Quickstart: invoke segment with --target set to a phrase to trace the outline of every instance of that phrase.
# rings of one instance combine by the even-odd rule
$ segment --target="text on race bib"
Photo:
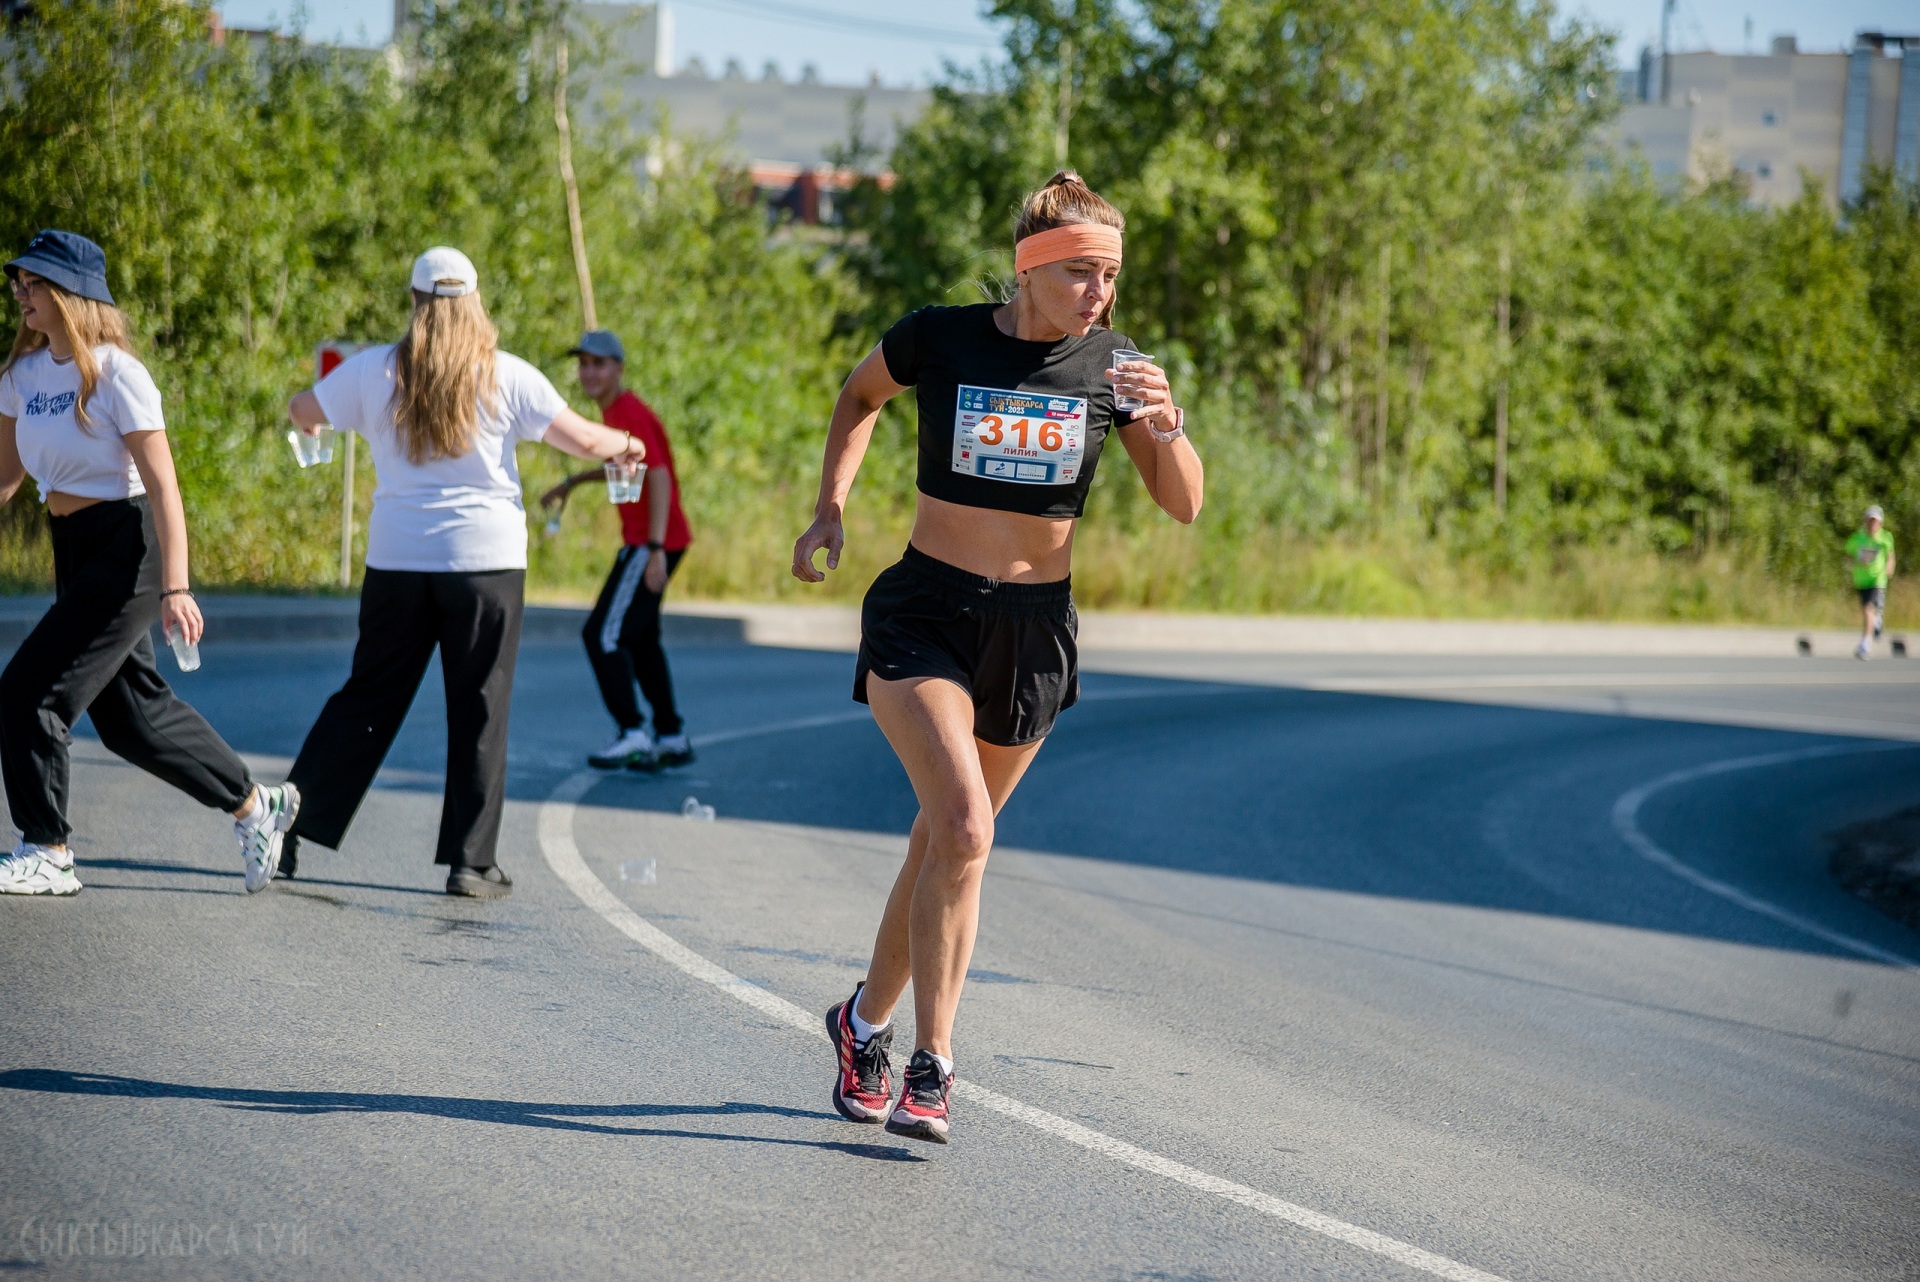
[[[1005,482],[1044,485],[1070,484],[1076,480],[1083,461],[1088,403],[1086,399],[960,385],[950,463],[954,472]]]

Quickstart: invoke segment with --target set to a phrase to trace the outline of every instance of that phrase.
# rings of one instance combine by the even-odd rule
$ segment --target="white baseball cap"
[[[462,252],[452,247],[437,246],[424,251],[414,262],[411,278],[411,288],[419,293],[442,297],[460,297],[474,292],[478,288],[477,272],[471,260]]]

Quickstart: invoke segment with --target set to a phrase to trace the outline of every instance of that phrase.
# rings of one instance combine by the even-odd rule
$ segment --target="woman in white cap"
[[[10,500],[30,474],[48,508],[57,600],[0,673],[0,765],[11,815],[23,839],[0,863],[0,893],[67,895],[81,890],[68,844],[69,731],[82,713],[89,713],[103,746],[205,804],[233,814],[249,893],[270,883],[300,798],[291,786],[257,786],[235,751],[159,676],[150,630],[157,621],[169,635],[197,644],[204,623],[189,589],[187,527],[156,384],[129,344],[127,322],[108,289],[105,254],[95,242],[71,232],[47,230],[4,267],[23,318],[9,357],[0,371],[0,503]]]
[[[1125,218],[1069,170],[1026,199],[1014,231],[1017,292],[1006,304],[922,308],[899,321],[848,378],[832,415],[814,521],[796,544],[791,573],[809,583],[826,577],[812,560],[823,548],[835,568],[844,542],[843,509],[882,406],[909,387],[917,387],[919,495],[911,540],[901,561],[878,577],[865,599],[853,698],[867,703],[908,774],[921,807],[881,920],[866,980],[825,1016],[839,1062],[831,1100],[842,1116],[914,1138],[947,1143],[953,1027],[978,923],[980,890],[997,816],[1061,713],[1077,699],[1076,620],[1068,576],[1073,535],[1105,442],[1117,435],[1156,503],[1180,522],[1192,522],[1201,507],[1204,475],[1163,372],[1111,329]],[[897,1104],[890,1097],[891,1018],[910,979],[914,990],[915,1044]]]
[[[641,461],[645,450],[631,435],[592,423],[572,410],[540,370],[497,347],[497,332],[482,303],[474,264],[456,248],[436,247],[420,255],[412,268],[412,319],[400,342],[362,350],[289,404],[293,422],[308,433],[328,425],[366,438],[377,474],[360,607],[360,633],[347,683],[328,700],[290,772],[304,798],[293,836],[337,848],[393,742],[436,648],[440,651],[448,722],[447,771],[436,861],[450,866],[447,893],[480,898],[504,898],[513,883],[494,861],[503,805],[509,704],[523,611],[527,535],[515,446],[539,440],[583,459]]]

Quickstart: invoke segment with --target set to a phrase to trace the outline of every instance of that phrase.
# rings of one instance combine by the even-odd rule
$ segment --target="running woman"
[[[837,567],[844,542],[843,508],[883,404],[909,387],[918,389],[917,519],[902,560],[879,576],[865,598],[853,698],[866,703],[906,769],[919,802],[905,860],[884,909],[866,979],[825,1017],[839,1058],[832,1103],[850,1121],[881,1122],[894,1134],[947,1143],[953,1025],[977,930],[981,881],[1000,811],[1062,711],[1078,699],[1076,616],[1070,593],[1070,545],[1105,441],[1115,429],[1156,504],[1183,524],[1195,520],[1202,502],[1203,474],[1162,370],[1145,359],[1111,369],[1113,353],[1132,344],[1110,328],[1122,258],[1123,215],[1070,172],[1062,172],[1026,199],[1014,229],[1017,291],[1006,304],[923,308],[898,321],[848,378],[833,412],[814,521],[796,543],[791,572],[806,583],[824,579],[812,558],[824,548],[828,570]],[[911,978],[917,1039],[897,1106],[891,1098],[891,1016]],[[1139,409],[1118,411],[1115,393],[1134,399]]]
[[[301,801],[294,785],[259,786],[234,750],[168,686],[156,667],[151,626],[197,644],[204,622],[189,588],[189,552],[183,505],[156,385],[130,347],[127,321],[108,289],[105,254],[96,243],[68,231],[46,230],[5,266],[23,321],[0,379],[0,504],[11,500],[29,474],[48,508],[57,600],[0,673],[0,774],[21,842],[0,863],[0,893],[69,895],[81,890],[68,844],[69,730],[87,712],[104,747],[200,801],[233,815],[248,893],[268,886]]]
[[[672,680],[661,638],[661,611],[665,588],[693,539],[681,505],[676,471],[663,424],[648,405],[624,386],[624,347],[617,335],[605,329],[587,332],[574,349],[581,386],[600,406],[605,424],[631,433],[644,444],[648,461],[641,502],[618,505],[624,542],[583,628],[583,641],[605,705],[616,724],[616,738],[587,761],[593,768],[649,771],[692,763],[694,753],[675,702]],[[574,488],[604,480],[604,468],[573,474],[541,496],[542,507],[561,508]],[[649,737],[634,691],[636,681],[653,713],[654,735]]]
[[[1866,508],[1862,528],[1852,533],[1846,542],[1846,555],[1862,611],[1862,633],[1854,656],[1862,661],[1870,658],[1872,644],[1882,633],[1888,585],[1895,570],[1894,537],[1884,529],[1884,512],[1878,504]]]
[[[288,413],[301,429],[315,433],[325,424],[366,437],[377,474],[360,605],[359,636],[347,683],[328,700],[289,773],[307,800],[292,835],[337,849],[394,740],[436,648],[440,651],[447,712],[447,771],[436,862],[449,866],[448,894],[480,898],[505,898],[513,883],[495,862],[503,805],[509,705],[523,613],[527,536],[515,447],[521,441],[542,441],[581,458],[641,462],[645,451],[631,435],[592,423],[571,410],[547,378],[530,364],[497,348],[497,332],[480,299],[476,268],[460,250],[439,246],[419,255],[410,274],[414,310],[400,342],[366,348],[292,400]]]

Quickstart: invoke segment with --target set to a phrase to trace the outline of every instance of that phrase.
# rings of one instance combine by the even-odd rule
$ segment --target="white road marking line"
[[[1183,1164],[965,1080],[956,1080],[952,1091],[958,1097],[1080,1147],[1282,1221],[1372,1253],[1449,1282],[1507,1282],[1499,1276]],[[822,1018],[712,962],[648,922],[619,899],[586,864],[572,833],[578,803],[603,775],[584,770],[563,780],[542,804],[538,816],[539,841],[546,863],[575,896],[621,933],[686,974],[719,989],[779,1023],[824,1041],[826,1036]],[[735,740],[851,720],[862,712],[727,732],[726,739]],[[720,734],[703,738],[706,743],[720,742]]]
[[[1479,674],[1310,678],[1299,683],[1302,687],[1328,691],[1569,688],[1827,686],[1920,687],[1920,674],[1847,673],[1701,672]]]
[[[1912,744],[1881,744],[1829,745],[1719,761],[1669,773],[1637,787],[1618,797],[1612,809],[1612,825],[1629,847],[1649,861],[1716,896],[1826,942],[1868,958],[1904,969],[1920,969],[1914,961],[1821,925],[1700,872],[1676,858],[1646,836],[1638,823],[1638,811],[1650,797],[1668,788],[1707,777],[1817,758],[1910,749]]]

